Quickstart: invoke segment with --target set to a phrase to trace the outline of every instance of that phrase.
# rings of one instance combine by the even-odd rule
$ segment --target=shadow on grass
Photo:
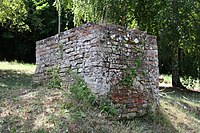
[[[33,75],[33,74],[26,73],[22,71],[6,70],[0,70],[0,99],[4,98],[10,95],[11,97],[18,94],[17,92],[20,90],[22,91],[21,94],[23,91],[23,90],[27,91],[32,88],[32,84],[31,83]]]
[[[61,115],[59,114],[60,110],[59,109],[62,103],[63,98],[62,95],[61,90],[54,89],[50,90],[42,87],[40,88],[32,88],[32,83],[31,83],[33,75],[22,71],[4,70],[0,70],[0,132],[4,133],[27,132],[43,133],[51,131],[53,132],[56,126],[63,126],[59,122]]]
[[[164,98],[171,98],[173,100],[180,101],[184,102],[182,101],[190,102],[192,104],[199,104],[199,108],[200,106],[200,92],[196,91],[188,90],[182,90],[178,88],[168,87],[162,87],[164,88],[160,88],[160,91]]]
[[[11,70],[0,70],[0,89],[5,89],[3,88],[12,89],[18,89],[22,87],[30,87],[31,79],[32,81],[33,74],[29,74],[24,72]]]
[[[54,89],[50,90],[44,88],[40,88],[34,89],[31,86],[32,74],[28,74],[24,72],[15,71],[9,70],[0,70],[0,132],[6,133],[13,132],[34,132],[38,133],[53,132],[67,132],[68,121],[64,114],[60,114],[60,107],[66,98],[62,96],[63,91]],[[152,133],[161,133],[170,132],[174,133],[178,132],[174,125],[162,108],[156,116],[149,115],[129,121],[118,122],[118,121],[113,122],[109,122],[105,119],[98,118],[94,119],[94,115],[88,118],[84,118],[80,126],[80,120],[78,124],[83,132],[85,128],[91,131],[95,129],[100,129],[105,132],[124,132],[130,133],[134,131]],[[168,89],[163,91],[165,93],[176,100],[184,96],[188,99],[195,100],[199,100],[199,93],[190,95],[186,92],[182,92],[180,93],[175,90]],[[89,112],[90,114],[95,113],[96,112]],[[176,93],[170,93],[175,92]]]
[[[196,91],[190,90],[181,89],[172,87],[164,87],[160,88],[161,92],[163,95],[162,97],[168,100],[169,100],[170,103],[177,106],[182,109],[186,111],[193,117],[200,120],[200,92]]]
[[[16,94],[9,94],[13,96],[8,96],[4,97],[4,99],[0,101],[0,132],[5,133],[17,132],[36,133],[57,132],[65,132],[67,124],[66,123],[66,118],[62,118],[64,114],[61,113],[60,105],[61,107],[64,100],[64,98],[62,95],[63,91],[55,89],[51,90],[44,88],[38,88],[36,89],[29,90],[25,93],[13,92]]]
[[[136,118],[136,120],[141,122],[145,128],[147,128],[146,132],[147,131],[149,133],[168,133],[166,132],[171,133],[178,133],[178,130],[174,127],[174,123],[172,123],[172,122],[168,116],[167,116],[162,107],[161,107],[159,111],[155,114],[148,114],[141,118]]]

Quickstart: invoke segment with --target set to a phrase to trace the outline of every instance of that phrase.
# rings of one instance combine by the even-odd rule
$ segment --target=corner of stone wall
[[[148,107],[150,106],[152,111],[156,110],[159,105],[158,74],[159,76],[158,65],[158,54],[156,38],[155,36],[151,36],[144,32],[137,29],[129,30],[125,30],[116,26],[108,25],[104,26],[90,23],[61,33],[59,37],[62,44],[62,51],[58,45],[58,35],[36,42],[36,63],[37,67],[34,80],[37,82],[41,83],[48,79],[48,75],[45,73],[47,69],[51,69],[58,65],[60,68],[60,74],[62,81],[67,84],[73,81],[72,77],[66,73],[66,70],[71,70],[78,74],[87,84],[93,93],[98,97],[106,97],[113,102],[118,112],[118,116],[122,118],[130,118],[144,115],[147,111]],[[131,79],[131,86],[122,85],[123,78],[126,76],[125,71],[130,71],[135,69],[136,75],[135,79]],[[62,52],[62,57],[61,59],[60,52]]]

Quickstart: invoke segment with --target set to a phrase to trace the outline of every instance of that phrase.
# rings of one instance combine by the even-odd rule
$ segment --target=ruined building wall
[[[149,35],[145,32],[137,30],[127,30],[114,26],[108,25],[104,26],[89,23],[84,25],[61,33],[60,36],[57,35],[36,42],[36,63],[37,67],[34,80],[39,83],[45,82],[48,77],[46,73],[47,70],[58,66],[60,67],[60,75],[64,83],[68,83],[71,80],[69,76],[66,72],[69,68],[73,71],[77,72],[84,80],[95,95],[108,95],[108,96],[116,106],[120,117],[131,117],[143,115],[150,104],[152,110],[154,110],[158,107],[159,101],[158,89],[159,85],[158,76],[159,75],[158,68],[158,54],[156,37]],[[128,70],[136,70],[136,76],[133,80],[130,88],[120,82],[126,77],[125,71],[132,72]],[[59,37],[60,37],[60,41],[58,43]]]

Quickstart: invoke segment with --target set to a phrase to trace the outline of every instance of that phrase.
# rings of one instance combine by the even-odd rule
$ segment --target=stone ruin
[[[69,69],[75,72],[80,76],[81,76],[93,93],[97,96],[106,96],[115,106],[118,112],[119,118],[130,118],[144,115],[149,109],[153,111],[157,110],[159,103],[159,79],[158,56],[156,36],[147,35],[147,33],[136,29],[130,30],[126,30],[120,27],[111,25],[101,25],[89,23],[79,27],[71,29],[60,34],[36,42],[36,63],[37,67],[35,73],[34,81],[38,83],[43,83],[48,80],[49,76],[46,72],[48,69],[52,69],[58,66],[61,69],[59,74],[65,86],[73,80],[66,71]],[[134,70],[135,74],[134,78],[130,80],[131,86],[124,85],[122,82],[126,77],[126,75],[132,73],[128,70]]]

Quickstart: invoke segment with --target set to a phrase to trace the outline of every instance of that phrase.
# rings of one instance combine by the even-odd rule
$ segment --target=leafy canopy
[[[28,14],[25,5],[24,0],[1,0],[0,3],[0,21],[1,25],[7,28],[15,29],[15,28],[19,30],[17,31],[21,31],[29,29],[29,27],[25,22],[26,19]]]
[[[90,21],[97,23],[113,23],[117,24],[122,25],[122,18],[124,17],[126,18],[126,22],[125,22],[128,27],[135,27],[136,23],[136,21],[134,21],[135,18],[133,14],[134,14],[134,0],[76,0],[68,1],[70,0],[66,0],[64,1],[68,3],[67,6],[67,8],[71,9],[74,15],[74,23],[75,25],[79,25],[85,22],[92,22]]]

